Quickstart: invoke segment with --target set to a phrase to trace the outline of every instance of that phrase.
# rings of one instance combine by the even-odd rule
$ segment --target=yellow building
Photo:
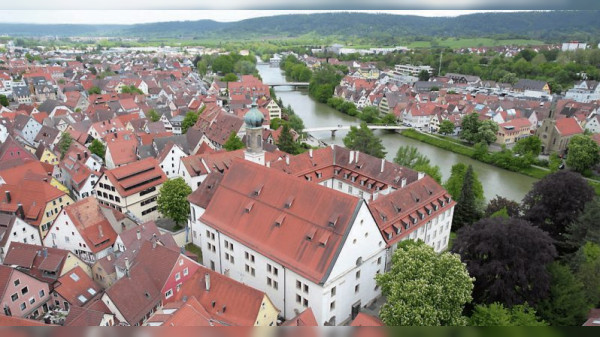
[[[531,122],[526,118],[518,118],[508,122],[500,124],[499,125],[496,141],[495,143],[501,145],[510,145],[515,143],[520,139],[528,137],[532,135],[531,131],[532,127]]]
[[[40,162],[47,163],[53,165],[58,165],[59,161],[59,157],[52,152],[52,151],[47,148],[44,148],[42,152],[38,158],[40,158]]]

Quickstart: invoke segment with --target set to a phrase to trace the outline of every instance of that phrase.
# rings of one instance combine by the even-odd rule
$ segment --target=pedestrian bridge
[[[306,128],[302,131],[307,133],[316,132],[321,132],[330,131],[333,138],[336,132],[340,130],[349,130],[353,126],[359,127],[361,125],[339,125],[337,126],[320,127],[310,128]],[[367,127],[371,130],[404,130],[411,129],[411,127],[400,125],[386,125],[368,124]]]
[[[264,83],[270,87],[279,87],[283,86],[296,87],[307,87],[309,86],[309,82],[283,82],[279,83]]]

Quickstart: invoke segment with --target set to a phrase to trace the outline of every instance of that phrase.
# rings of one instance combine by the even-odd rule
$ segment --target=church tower
[[[263,140],[262,138],[264,117],[257,107],[256,99],[254,99],[250,110],[245,114],[244,118],[246,129],[246,140],[245,159],[257,163],[261,165],[265,165],[265,152],[262,144]]]

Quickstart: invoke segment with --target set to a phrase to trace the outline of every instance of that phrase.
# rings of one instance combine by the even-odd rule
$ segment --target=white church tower
[[[245,159],[259,164],[265,166],[265,152],[263,148],[262,141],[263,141],[262,137],[264,117],[257,107],[256,99],[254,99],[251,109],[245,114],[244,119],[246,126],[246,142]]]

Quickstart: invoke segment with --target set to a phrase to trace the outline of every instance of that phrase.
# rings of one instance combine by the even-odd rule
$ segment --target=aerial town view
[[[0,10],[6,19],[0,22],[0,326],[201,326],[600,326],[600,19],[600,11],[473,11],[466,13],[343,11],[259,11],[152,11],[136,16],[128,11],[82,11],[75,14]]]

